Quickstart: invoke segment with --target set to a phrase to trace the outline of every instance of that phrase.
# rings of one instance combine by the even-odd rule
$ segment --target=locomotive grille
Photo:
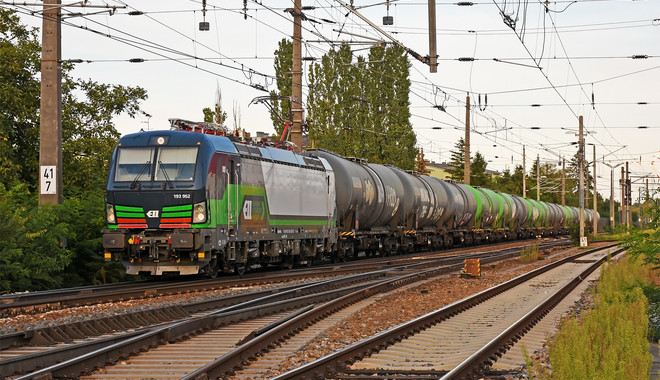
[[[193,206],[191,205],[167,206],[162,208],[162,213],[160,223],[160,228],[185,228],[190,227],[192,222],[192,218]]]
[[[117,216],[118,228],[146,228],[147,224],[144,211],[142,207],[124,206],[116,205],[115,208]]]

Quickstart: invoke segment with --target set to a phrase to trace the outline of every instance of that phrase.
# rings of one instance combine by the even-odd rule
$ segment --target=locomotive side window
[[[163,147],[159,150],[158,159],[156,164],[155,179],[157,181],[165,180],[178,181],[192,181],[194,176],[194,172],[198,148],[196,147]]]
[[[151,171],[154,155],[154,148],[121,148],[118,153],[117,164],[116,168],[115,181],[123,181],[128,182],[133,181],[137,178],[151,179]]]

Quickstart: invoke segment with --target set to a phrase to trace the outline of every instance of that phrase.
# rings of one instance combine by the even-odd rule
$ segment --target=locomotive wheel
[[[217,278],[218,272],[219,272],[218,261],[217,259],[212,259],[209,263],[209,265],[206,274],[210,279],[213,279]]]
[[[220,269],[219,261],[220,253],[214,250],[211,254],[211,259],[208,266],[206,270],[206,276],[212,279],[216,279]]]

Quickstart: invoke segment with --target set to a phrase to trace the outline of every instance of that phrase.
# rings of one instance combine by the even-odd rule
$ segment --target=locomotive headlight
[[[115,224],[116,222],[116,218],[114,208],[114,206],[110,204],[106,204],[106,208],[107,222],[111,224]]]
[[[205,202],[201,202],[196,204],[193,206],[193,223],[201,223],[205,222],[207,218],[206,211],[206,206]]]

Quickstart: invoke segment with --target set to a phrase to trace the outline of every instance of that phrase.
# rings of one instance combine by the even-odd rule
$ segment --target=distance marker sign
[[[40,194],[57,194],[56,183],[56,166],[40,166]]]

